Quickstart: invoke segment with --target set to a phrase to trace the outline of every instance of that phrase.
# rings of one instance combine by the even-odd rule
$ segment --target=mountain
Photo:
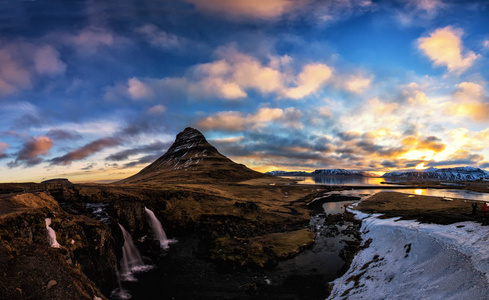
[[[204,135],[196,129],[188,127],[177,135],[175,141],[165,154],[136,174],[118,182],[123,184],[136,183],[187,183],[191,182],[195,183],[212,182],[218,181],[223,182],[237,182],[267,176],[267,175],[252,170],[241,164],[237,164],[223,155],[205,139]]]
[[[278,170],[274,171],[267,172],[265,173],[271,175],[276,176],[311,176],[311,173],[303,171],[285,171]]]
[[[375,177],[379,177],[376,174],[365,171],[356,170],[334,169],[318,169],[312,172],[296,171],[273,171],[265,173],[276,176],[356,176]]]
[[[431,168],[424,170],[414,170],[398,171],[386,173],[381,177],[411,178],[422,179],[434,179],[452,181],[467,181],[483,179],[489,179],[489,172],[486,171],[479,168],[469,167],[457,167],[455,168],[445,168],[441,169]]]
[[[314,176],[357,176],[374,177],[378,177],[378,175],[364,171],[358,170],[333,169],[319,169],[312,172],[313,177]]]

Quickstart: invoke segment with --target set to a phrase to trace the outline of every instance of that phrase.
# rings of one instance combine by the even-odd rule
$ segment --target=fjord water
[[[323,197],[333,194],[339,194],[343,196],[347,196],[358,197],[364,199],[377,193],[382,192],[396,192],[408,194],[413,194],[417,195],[439,197],[464,199],[468,200],[487,201],[489,202],[489,193],[483,193],[464,190],[456,189],[430,189],[402,188],[396,189],[357,189],[338,191],[329,192],[324,194]]]
[[[298,180],[298,183],[303,184],[333,185],[352,185],[359,186],[357,185],[368,186],[380,186],[384,184],[386,179],[379,177],[375,177],[353,176],[284,176],[284,178],[290,178],[288,179]]]

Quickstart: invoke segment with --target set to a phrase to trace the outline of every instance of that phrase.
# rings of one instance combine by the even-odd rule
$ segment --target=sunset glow
[[[425,167],[424,164],[425,163],[421,163],[419,164],[414,168],[417,170],[423,170],[428,168],[429,167]]]
[[[176,134],[188,126],[198,128],[219,151],[233,160],[260,171],[283,170],[312,170],[324,168],[358,169],[378,173],[400,169],[418,169],[468,166],[489,168],[489,95],[489,5],[484,1],[416,0],[377,1],[363,0],[341,1],[278,0],[268,1],[183,0],[167,1],[141,0],[136,7],[127,0],[103,2],[81,0],[74,2],[7,1],[1,8],[5,17],[0,17],[0,181],[36,181],[56,177],[66,177],[73,181],[120,179],[133,174],[162,155],[172,143]]]

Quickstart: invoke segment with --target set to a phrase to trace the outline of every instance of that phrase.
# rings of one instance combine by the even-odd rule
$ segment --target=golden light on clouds
[[[426,163],[421,163],[415,166],[416,171],[417,170],[423,170],[429,168],[424,166],[425,164]]]
[[[419,48],[432,60],[435,66],[446,66],[450,72],[455,72],[460,73],[472,66],[474,61],[480,56],[471,51],[465,51],[461,39],[464,33],[462,29],[454,28],[451,25],[446,27],[437,29],[426,37],[419,38],[418,43]]]

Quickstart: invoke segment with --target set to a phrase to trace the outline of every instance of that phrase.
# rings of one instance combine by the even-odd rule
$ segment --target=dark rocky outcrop
[[[110,226],[84,216],[71,215],[63,211],[56,201],[48,194],[40,192],[35,194],[31,193],[21,194],[1,200],[3,208],[0,213],[0,286],[0,299],[92,299],[96,297],[103,298],[109,294],[115,283],[114,269],[121,254],[116,251],[114,236]],[[46,218],[50,218],[51,222],[50,227],[54,229],[59,248],[51,248],[48,241],[48,233],[46,227]]]

